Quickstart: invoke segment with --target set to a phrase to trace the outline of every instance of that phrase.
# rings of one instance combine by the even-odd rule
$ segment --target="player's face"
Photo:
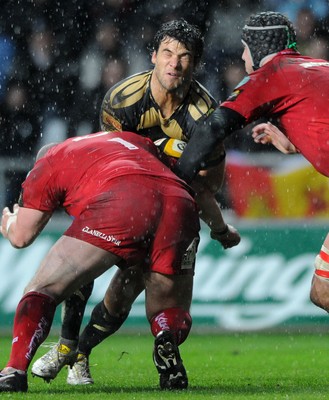
[[[154,52],[152,56],[152,62],[154,65],[154,73],[157,80],[164,89],[168,91],[174,91],[183,86],[184,85],[189,85],[192,79],[194,68],[194,60],[193,53],[187,49],[183,44],[176,40],[170,38],[161,42],[161,43],[157,52]]]
[[[248,74],[252,73],[254,71],[253,67],[253,63],[249,48],[246,44],[244,44],[244,48],[242,56],[242,60],[244,61],[245,65],[245,69]]]

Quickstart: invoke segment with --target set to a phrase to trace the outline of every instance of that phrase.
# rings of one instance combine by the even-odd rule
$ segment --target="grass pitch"
[[[158,377],[151,358],[153,343],[151,334],[140,335],[118,334],[110,338],[95,349],[91,356],[91,371],[96,384],[82,387],[73,387],[66,384],[66,370],[61,371],[60,375],[49,384],[38,378],[33,378],[29,373],[29,392],[25,394],[0,393],[1,399],[45,400],[45,395],[48,400],[83,399],[89,400],[98,399],[142,400],[147,399],[167,400],[172,399],[187,400],[200,399],[311,399],[327,399],[329,395],[329,335],[317,334],[239,334],[197,335],[192,332],[189,338],[181,347],[181,353],[189,378],[189,389],[181,392],[164,392],[158,389]],[[0,340],[0,366],[4,366],[10,350],[10,338],[3,336]],[[41,346],[35,359],[47,351],[47,347]]]

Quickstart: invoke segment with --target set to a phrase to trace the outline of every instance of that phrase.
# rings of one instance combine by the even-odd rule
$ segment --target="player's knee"
[[[329,312],[329,281],[319,278],[315,276],[313,280],[311,289],[310,294],[310,299],[313,304],[323,309],[328,312]]]
[[[323,245],[319,253],[315,258],[314,263],[314,268],[315,268],[310,295],[310,299],[312,303],[321,308],[329,312],[329,250]]]
[[[155,336],[161,331],[168,330],[173,333],[176,341],[177,345],[179,345],[185,341],[189,334],[192,324],[192,320],[191,316],[189,312],[179,307],[172,307],[164,310],[156,314],[152,317],[150,321],[152,334]]]
[[[310,299],[312,303],[321,308],[329,312],[329,250],[324,246],[322,246],[321,250],[317,256],[316,256],[314,264],[315,268],[314,276],[310,293]]]
[[[312,290],[311,289],[310,295],[310,299],[313,304],[320,308],[321,308],[326,311],[329,312],[329,299],[326,299],[318,295],[318,293],[317,293]]]

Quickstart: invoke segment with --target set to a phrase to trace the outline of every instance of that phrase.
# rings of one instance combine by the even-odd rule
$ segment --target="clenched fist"
[[[236,228],[228,224],[225,230],[218,232],[211,230],[210,235],[212,239],[216,240],[221,243],[224,249],[230,248],[235,246],[239,244],[241,240],[240,234],[239,233]]]

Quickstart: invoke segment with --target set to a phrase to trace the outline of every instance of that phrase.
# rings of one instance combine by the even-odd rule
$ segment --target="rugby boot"
[[[94,382],[91,375],[89,365],[89,360],[87,356],[83,354],[79,353],[77,356],[77,359],[73,366],[68,370],[67,383],[71,385],[84,385],[93,384]]]
[[[21,373],[16,370],[13,370],[13,372],[6,374],[2,374],[4,373],[0,372],[0,392],[27,392],[28,388],[27,378],[27,374],[25,373]]]
[[[166,390],[177,390],[186,389],[188,385],[188,379],[178,347],[175,343],[172,334],[168,331],[162,331],[156,336],[154,345],[153,360],[159,374],[159,378],[160,388]]]
[[[76,349],[72,349],[64,344],[57,343],[44,355],[40,358],[33,364],[31,372],[32,376],[36,376],[44,379],[45,381],[50,382],[50,380],[55,379],[58,374],[65,365],[73,366],[76,359]]]

